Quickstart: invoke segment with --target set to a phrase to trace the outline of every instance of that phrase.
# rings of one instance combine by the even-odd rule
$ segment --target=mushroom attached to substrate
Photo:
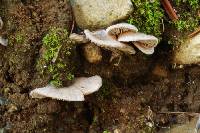
[[[116,40],[116,38],[114,38],[108,35],[105,30],[100,30],[92,32],[91,32],[88,30],[84,30],[84,32],[86,36],[86,38],[87,38],[92,42],[98,46],[109,50],[112,51],[112,55],[110,59],[110,63],[114,58],[119,57],[119,59],[117,63],[114,65],[118,66],[120,61],[121,61],[121,54],[119,54],[120,52],[121,51],[127,54],[135,54],[135,52],[134,48],[124,43],[122,43]]]
[[[84,43],[88,43],[89,41],[90,40],[86,39],[85,35],[75,34],[77,33],[73,33],[71,34],[70,34],[69,38],[73,41],[79,44]]]
[[[7,46],[8,44],[8,39],[4,39],[4,38],[0,36],[0,44],[4,46]]]
[[[135,33],[138,32],[138,29],[133,25],[126,23],[121,23],[113,25],[109,26],[106,30],[106,33],[110,36],[118,38],[117,37],[121,34],[127,32],[131,32]]]
[[[44,98],[48,97],[54,99],[66,101],[84,101],[84,95],[88,95],[95,92],[99,90],[99,89],[102,85],[102,79],[101,77],[96,75],[97,76],[87,77],[82,77],[76,78],[73,84],[67,87],[60,88],[56,88],[56,87],[52,85],[48,85],[45,87],[41,88],[37,88],[33,90],[30,92],[30,96],[33,98]]]
[[[140,50],[144,53],[147,54],[152,54],[154,53],[154,49],[157,45],[158,44],[158,40],[155,36],[149,35],[145,35],[147,34],[136,32],[138,33],[129,32],[125,32],[127,33],[124,33],[120,35],[119,34],[118,41],[123,42],[131,42]]]
[[[87,38],[92,42],[98,46],[101,47],[105,48],[112,51],[119,50],[125,53],[130,54],[135,54],[135,52],[134,48],[124,43],[122,43],[118,41],[107,35],[106,31],[104,30],[100,30],[92,32],[91,32],[88,30],[84,30],[84,32],[86,36],[86,38]]]

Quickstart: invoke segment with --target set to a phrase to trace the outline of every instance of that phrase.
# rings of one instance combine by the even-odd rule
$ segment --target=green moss
[[[44,54],[44,57],[46,61],[50,61],[51,60],[55,57],[56,57],[62,45],[62,41],[66,38],[68,37],[68,32],[65,30],[62,31],[62,29],[53,28],[49,30],[51,31],[44,37],[42,41],[44,46],[45,46],[45,49],[47,49]],[[62,35],[63,33],[62,37],[59,32],[63,32]]]
[[[50,74],[50,83],[58,87],[63,85],[64,83],[69,84],[74,78],[74,73],[73,75],[75,68],[74,63],[72,58],[74,57],[75,50],[75,46],[69,39],[67,30],[58,28],[51,28],[48,34],[46,34],[42,40],[43,46],[43,51],[42,56],[38,62],[37,67],[40,72],[45,75],[46,74]]]
[[[106,130],[104,130],[103,133],[112,133],[110,131]]]
[[[174,5],[177,10],[177,15],[178,13],[180,17],[178,17],[180,18],[176,21],[170,23],[179,31],[187,31],[191,32],[195,30],[199,25],[200,19],[200,18],[197,14],[198,12],[197,8],[198,10],[200,7],[199,3],[200,1],[198,0],[178,0],[174,1]]]
[[[9,45],[14,46],[12,45],[22,44],[26,44],[28,40],[27,39],[26,35],[24,35],[23,30],[22,32],[18,32],[15,34],[13,34],[8,37],[9,41]]]
[[[16,38],[15,38],[17,43],[23,43],[25,41],[25,37],[21,34],[17,34]]]
[[[160,37],[162,33],[162,20],[164,16],[163,11],[161,7],[160,0],[154,0],[154,2],[152,2],[149,0],[132,0],[133,6],[134,6],[134,10],[133,14],[129,17],[128,22],[129,23],[134,25],[142,32],[149,34],[155,35],[156,37]]]
[[[199,7],[199,3],[200,1],[198,0],[176,0],[174,1],[177,6],[179,6],[184,3],[185,4],[189,5],[191,9],[192,8],[194,10],[198,9]]]

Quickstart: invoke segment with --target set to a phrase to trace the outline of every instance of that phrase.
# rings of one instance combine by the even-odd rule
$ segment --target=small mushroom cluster
[[[96,75],[97,76],[87,77],[83,77],[75,78],[74,83],[71,85],[67,87],[60,88],[56,88],[56,87],[50,84],[46,86],[41,88],[37,88],[33,90],[30,92],[30,96],[33,98],[44,98],[48,97],[54,99],[66,101],[84,101],[84,95],[88,95],[93,93],[99,90],[99,89],[102,85],[102,79],[101,77]]]
[[[4,39],[0,34],[0,44],[4,46],[7,46],[8,44],[8,39]],[[0,18],[0,30],[2,30],[3,26],[4,25],[1,17]]]
[[[103,29],[95,31],[92,32],[86,29],[85,31],[84,29],[85,36],[81,35],[72,34],[72,36],[70,36],[71,39],[79,43],[81,43],[79,42],[85,43],[89,41],[98,46],[102,48],[108,49],[109,50],[113,52],[112,56],[115,56],[116,54],[120,55],[121,51],[122,52],[126,54],[134,54],[136,53],[135,48],[128,44],[132,44],[144,53],[147,54],[153,54],[154,50],[158,43],[158,39],[154,36],[150,35],[147,35],[143,33],[138,32],[138,29],[133,25],[126,23],[118,23],[120,24],[116,24],[109,27],[105,30]],[[98,61],[100,58],[96,61],[97,60],[91,60],[86,57],[90,63],[94,63]],[[113,58],[111,56],[111,62]],[[91,52],[93,51],[88,51]]]

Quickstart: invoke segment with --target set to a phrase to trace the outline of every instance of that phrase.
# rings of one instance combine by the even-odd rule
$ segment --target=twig
[[[198,115],[199,117],[200,113],[190,112],[158,112],[158,114],[181,114],[194,115]]]
[[[168,1],[170,0],[161,0],[161,4],[162,4],[166,12],[171,20],[174,21],[178,20],[178,17],[173,8],[170,2]]]
[[[72,23],[71,27],[70,34],[73,32],[75,25],[75,18],[74,14],[71,3],[70,4],[70,10],[72,17]]]
[[[200,27],[196,29],[196,30],[187,36],[190,38],[191,38],[198,34],[199,32],[200,34]]]

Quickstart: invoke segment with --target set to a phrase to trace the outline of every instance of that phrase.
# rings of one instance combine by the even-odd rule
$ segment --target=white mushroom
[[[87,38],[92,42],[98,46],[101,47],[105,48],[110,50],[115,49],[122,51],[129,54],[135,54],[135,52],[134,48],[124,43],[118,42],[120,41],[115,40],[115,38],[108,36],[105,30],[100,30],[93,32],[88,31],[90,30],[84,30],[84,32],[86,36],[86,38]]]
[[[128,32],[124,33],[120,35],[119,34],[118,41],[125,42],[133,42],[134,45],[140,50],[144,53],[147,54],[153,54],[154,50],[154,49],[157,45],[158,43],[158,39],[155,37],[151,35],[147,35],[143,33],[135,33],[131,32]]]
[[[7,46],[8,44],[8,39],[4,39],[4,38],[0,36],[0,44],[4,46]]]
[[[114,37],[118,36],[123,33],[127,32],[131,32],[135,33],[138,32],[138,29],[133,25],[126,23],[118,23],[120,24],[116,24],[111,26],[106,29],[106,33],[111,36],[115,36]]]
[[[33,98],[44,98],[48,97],[54,99],[68,101],[84,101],[84,96],[82,92],[79,89],[73,88],[74,89],[70,88],[57,88],[54,86],[49,84],[45,87],[41,88],[37,88],[34,90],[30,92],[30,96]]]
[[[84,77],[80,77],[76,79],[74,85],[73,83],[74,87],[75,87],[82,91],[82,92],[84,95],[88,95],[93,93],[99,90],[99,89],[102,85],[102,79],[101,77],[96,75],[97,76],[93,76],[88,78]]]
[[[90,41],[87,39],[86,39],[85,35],[80,35],[75,33],[71,33],[73,34],[70,34],[69,38],[73,41],[75,41],[77,43],[86,43]]]
[[[88,78],[84,77],[76,78],[74,83],[70,86],[69,87],[57,88],[56,87],[52,85],[48,85],[45,87],[41,88],[37,88],[33,90],[30,92],[30,96],[33,98],[43,98],[48,97],[54,99],[66,101],[84,101],[84,95],[87,95],[96,92],[102,85],[102,81],[101,77],[96,75]]]

